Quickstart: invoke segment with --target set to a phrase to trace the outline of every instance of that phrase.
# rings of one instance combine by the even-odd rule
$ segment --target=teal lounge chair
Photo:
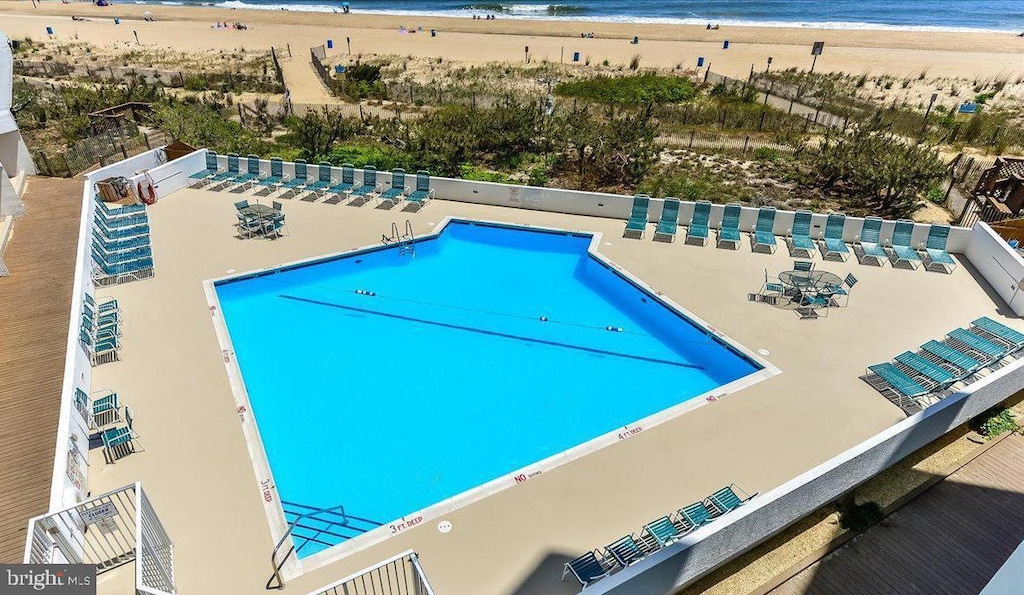
[[[751,499],[753,496],[747,494],[740,488],[733,483],[715,492],[707,498],[708,509],[712,512],[712,515],[716,517],[736,509]],[[742,496],[737,493],[741,492]]]
[[[564,568],[562,576],[562,580],[571,573],[581,584],[585,588],[590,585],[607,576],[614,570],[614,566],[606,560],[602,558],[598,558],[592,550],[575,559],[567,563]]]
[[[270,160],[270,175],[262,178],[256,181],[255,184],[262,187],[267,191],[263,194],[268,194],[277,190],[280,185],[284,183],[285,179],[283,171],[283,162],[281,158],[272,157]]]
[[[774,227],[776,212],[775,207],[761,207],[758,212],[758,217],[756,223],[755,229],[751,234],[751,241],[752,251],[756,252],[760,248],[764,248],[770,253],[774,253],[777,248],[776,238],[774,232]]]
[[[858,261],[862,264],[868,264],[869,260],[874,262],[877,266],[881,266],[888,259],[888,255],[881,244],[880,235],[883,220],[878,217],[865,217],[860,234],[856,235],[853,243],[854,251],[858,257]]]
[[[354,165],[346,163],[341,166],[342,174],[341,181],[327,189],[326,193],[330,197],[324,202],[327,204],[337,204],[344,200],[346,194],[352,190],[354,186]]]
[[[947,337],[967,348],[969,350],[988,357],[992,360],[1000,359],[1008,353],[1010,349],[992,342],[976,334],[961,328],[957,328],[947,333]]]
[[[916,374],[925,378],[939,387],[947,385],[957,380],[957,375],[929,360],[913,352],[907,351],[898,355],[894,359],[898,368],[902,367],[901,371],[903,371],[909,375]]]
[[[105,238],[109,240],[117,240],[140,236],[149,234],[150,230],[148,223],[137,224],[119,228],[111,228],[102,220],[97,217],[94,221],[94,229],[98,231]]]
[[[722,223],[718,231],[716,246],[730,245],[734,249],[738,249],[741,242],[741,236],[739,228],[739,224],[742,207],[737,203],[730,203],[725,206]]]
[[[136,436],[133,426],[133,415],[131,409],[125,406],[125,425],[112,428],[102,431],[100,435],[104,450],[104,455],[108,463],[112,463],[121,458],[135,452],[135,443]]]
[[[987,317],[982,317],[975,320],[971,323],[981,336],[1003,344],[1015,351],[1024,348],[1024,334],[1018,331],[991,319]]]
[[[947,251],[946,247],[950,226],[933,224],[930,228],[926,241],[921,247],[920,252],[924,259],[926,270],[943,272],[949,274],[956,268],[957,263]]]
[[[88,424],[90,430],[95,430],[121,421],[119,397],[117,393],[109,390],[100,391],[101,396],[94,396],[91,400]]]
[[[281,198],[290,198],[295,196],[302,191],[308,182],[308,166],[306,161],[298,158],[294,163],[294,177],[279,186],[283,192]]]
[[[392,169],[391,184],[391,188],[381,193],[378,198],[378,205],[387,202],[392,206],[397,205],[402,199],[405,192],[405,173],[404,169],[398,168]]]
[[[654,551],[651,548],[647,547],[632,534],[623,537],[606,546],[605,550],[618,564],[620,567],[625,568],[641,560]]]
[[[418,209],[429,200],[434,199],[434,188],[431,187],[430,178],[430,172],[423,170],[419,170],[416,175],[416,184],[415,189],[406,197],[406,201],[417,206]]]
[[[683,535],[668,516],[665,516],[648,523],[644,526],[644,533],[654,539],[660,547],[665,547],[675,542]]]
[[[826,226],[821,238],[820,247],[823,258],[837,257],[843,261],[847,260],[850,253],[844,240],[845,218],[845,214],[837,213],[830,213],[827,218],[826,222]]]
[[[686,240],[685,240],[688,245],[692,240],[697,242],[702,246],[706,245],[709,233],[709,223],[711,202],[703,200],[695,202],[693,215],[690,223],[687,227]]]
[[[206,169],[190,175],[188,178],[190,186],[201,186],[208,182],[210,178],[215,176],[219,173],[218,154],[212,151],[207,151],[206,158]]]
[[[375,167],[366,165],[363,169],[361,186],[351,191],[350,196],[361,201],[360,205],[368,201],[370,197],[378,191],[378,185],[376,177],[377,171]]]
[[[901,263],[905,263],[912,269],[916,269],[921,261],[916,251],[912,248],[911,241],[914,228],[914,222],[907,220],[900,220],[896,222],[894,232],[892,237],[889,241],[889,257],[891,264],[895,267]]]
[[[922,350],[941,361],[946,362],[960,369],[963,376],[976,372],[982,367],[982,362],[965,354],[960,351],[940,342],[934,340],[930,340],[921,346]]]
[[[226,171],[217,174],[209,178],[209,182],[214,185],[211,189],[216,190],[220,190],[230,185],[235,177],[240,176],[240,158],[238,154],[232,153],[227,156],[228,167]]]
[[[108,207],[106,203],[101,200],[98,195],[94,195],[94,199],[101,214],[104,219],[109,220],[124,217],[139,216],[145,212],[146,206],[142,204],[121,205],[114,207]]]
[[[788,233],[788,241],[791,255],[796,256],[798,252],[803,254],[806,258],[812,258],[815,250],[815,243],[810,235],[810,228],[813,214],[808,211],[795,211],[793,224]]]
[[[122,252],[137,248],[150,246],[150,237],[147,235],[141,235],[119,240],[110,240],[103,237],[97,229],[93,228],[93,239],[101,245],[105,252],[109,253],[114,252]]]
[[[111,218],[104,217],[101,212],[97,212],[94,220],[102,225],[103,228],[110,229],[120,229],[149,224],[148,215],[144,212],[138,213],[130,216]]]
[[[260,177],[260,161],[258,156],[254,155],[249,155],[246,159],[246,170],[235,177],[229,183],[236,186],[231,192],[237,191],[241,192],[247,190],[253,186]]]
[[[109,263],[103,255],[94,253],[92,276],[94,283],[99,286],[105,286],[153,277],[155,273],[152,258],[146,258],[120,263]]]
[[[116,313],[120,312],[119,306],[117,300],[113,298],[107,298],[101,301],[96,301],[94,297],[88,293],[83,293],[83,300],[85,304],[101,315],[112,312]]]
[[[307,184],[303,190],[309,193],[300,200],[310,202],[314,202],[322,196],[332,185],[332,164],[325,162],[320,162],[317,167],[317,180]]]
[[[704,502],[700,501],[687,506],[678,511],[681,516],[686,519],[690,524],[696,528],[708,523],[714,520],[715,516]]]
[[[672,198],[664,198],[663,207],[653,238],[655,240],[663,238],[670,242],[674,240],[677,231],[680,203],[678,199]]]
[[[929,391],[890,363],[884,363],[871,366],[867,369],[883,380],[891,390],[896,392],[897,396],[911,399],[928,394]]]
[[[87,330],[83,328],[80,331],[79,339],[89,358],[92,366],[98,365],[111,362],[118,360],[118,350],[120,346],[119,342],[116,337],[107,338],[94,340]]]
[[[639,238],[643,237],[645,233],[648,220],[648,212],[650,197],[644,194],[639,194],[633,197],[633,203],[630,217],[626,225],[623,236],[628,237],[634,235]]]

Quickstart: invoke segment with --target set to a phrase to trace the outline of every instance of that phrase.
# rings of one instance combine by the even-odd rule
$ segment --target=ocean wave
[[[509,15],[526,14],[541,14],[553,16],[585,13],[588,9],[583,6],[567,4],[514,4],[492,3],[476,3],[462,6],[462,10],[491,12]]]

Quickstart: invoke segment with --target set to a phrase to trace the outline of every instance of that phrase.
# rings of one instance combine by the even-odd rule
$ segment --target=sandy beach
[[[198,48],[218,50],[290,48],[294,55],[302,57],[309,48],[333,39],[335,56],[347,52],[346,39],[350,39],[352,55],[385,54],[449,59],[473,63],[498,61],[523,62],[527,45],[532,61],[570,62],[574,51],[595,63],[626,64],[639,53],[642,67],[693,68],[701,56],[714,72],[743,77],[753,68],[763,71],[769,56],[773,58],[771,69],[810,68],[812,42],[825,41],[825,52],[817,59],[816,70],[875,75],[916,76],[925,71],[928,77],[1015,78],[1024,74],[1024,39],[1008,33],[836,30],[798,28],[732,27],[710,30],[696,26],[501,19],[489,20],[454,18],[229,9],[197,7],[133,5],[98,7],[88,3],[41,3],[37,9],[25,1],[0,1],[0,28],[13,38],[31,37],[34,41],[47,40],[46,26],[54,27],[54,41],[78,40],[100,45],[136,45],[135,32],[144,47],[183,50]],[[243,22],[250,28],[243,31],[215,29],[214,21]],[[151,12],[155,22],[142,21],[144,13]],[[594,38],[579,38],[582,32],[594,32]],[[399,33],[402,27],[423,32]],[[629,43],[633,36],[639,36],[639,44]],[[72,14],[89,20],[73,21]],[[437,37],[431,37],[429,30],[437,29]]]

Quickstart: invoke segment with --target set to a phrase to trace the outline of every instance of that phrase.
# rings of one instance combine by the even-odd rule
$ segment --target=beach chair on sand
[[[590,551],[577,558],[567,563],[564,568],[562,576],[562,581],[570,574],[576,578],[584,588],[609,575],[614,569],[614,565],[605,559],[597,557],[593,551]]]
[[[392,206],[397,205],[402,199],[405,192],[405,171],[399,167],[392,170],[391,184],[391,188],[381,193],[378,197],[378,205],[387,202]]]
[[[916,269],[920,262],[920,258],[916,251],[912,248],[911,239],[914,228],[914,222],[909,220],[897,220],[892,238],[888,241],[889,247],[888,251],[890,262],[893,267],[898,267],[899,263],[904,263],[912,269]]]
[[[883,220],[878,217],[865,217],[861,231],[854,239],[853,247],[858,259],[861,264],[868,264],[868,261],[872,261],[878,266],[882,266],[884,262],[888,259],[888,255],[881,244],[880,235]]]
[[[677,231],[678,219],[680,204],[679,200],[674,198],[665,198],[661,215],[652,239],[666,238],[670,242],[674,240]]]
[[[650,197],[644,194],[639,194],[633,197],[633,203],[630,217],[626,225],[623,236],[625,237],[634,236],[638,238],[642,238],[646,230],[648,219],[648,212]]]
[[[752,251],[757,252],[760,248],[770,253],[774,253],[777,248],[776,238],[774,234],[774,226],[776,211],[775,207],[761,207],[758,212],[758,217],[756,223],[755,229],[751,234],[751,243]]]
[[[350,196],[361,201],[359,204],[361,205],[368,201],[378,190],[378,185],[376,177],[377,171],[375,167],[366,165],[363,169],[362,180],[362,185],[354,189],[350,192]]]
[[[717,243],[716,247],[723,247],[723,245],[730,245],[734,250],[739,248],[741,240],[741,236],[739,228],[739,224],[741,212],[741,205],[737,203],[731,203],[725,206],[722,223],[718,231]]]
[[[690,223],[687,227],[686,240],[685,240],[688,245],[692,240],[697,242],[702,246],[706,245],[709,234],[709,223],[711,204],[709,201],[702,200],[695,203],[694,210]]]
[[[810,235],[810,227],[812,219],[812,213],[808,211],[797,211],[794,215],[793,226],[789,229],[788,240],[791,255],[796,256],[798,252],[809,258],[813,257],[816,246]]]
[[[219,173],[218,154],[212,151],[208,151],[206,155],[206,169],[188,176],[189,185],[195,187],[199,187],[204,185],[210,181],[208,180]]]
[[[327,189],[326,193],[330,197],[324,202],[327,204],[339,204],[354,187],[354,166],[346,163],[341,166],[342,174],[341,181]]]
[[[422,207],[428,200],[432,200],[434,196],[434,190],[430,184],[430,172],[423,170],[419,170],[416,174],[416,184],[415,188],[406,198],[407,202],[417,205],[417,208]]]

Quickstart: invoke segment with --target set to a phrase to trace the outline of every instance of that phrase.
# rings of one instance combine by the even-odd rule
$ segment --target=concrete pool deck
[[[749,349],[770,351],[764,358],[782,370],[780,374],[445,516],[454,526],[449,534],[438,533],[435,522],[422,524],[337,562],[287,582],[286,592],[305,593],[401,551],[414,548],[437,594],[566,594],[580,591],[572,579],[559,583],[563,563],[733,482],[751,492],[769,490],[906,417],[903,412],[859,379],[867,365],[882,362],[984,314],[1018,328],[1022,327],[966,261],[950,275],[865,266],[816,260],[819,269],[859,277],[848,307],[819,320],[801,320],[792,312],[746,301],[748,293],[759,290],[766,269],[773,275],[793,267],[784,245],[775,255],[751,254],[746,238],[738,251],[657,242],[632,239],[622,239],[623,221],[437,200],[416,213],[289,200],[285,202],[290,234],[278,241],[235,239],[233,227],[236,195],[185,189],[149,207],[156,272],[154,279],[97,290],[98,297],[117,297],[125,318],[121,361],[93,368],[93,390],[112,387],[133,410],[144,450],[108,466],[97,449],[90,456],[90,490],[96,494],[140,479],[175,543],[175,571],[180,593],[260,593],[270,572],[271,535],[203,290],[203,280],[374,243],[395,223],[410,219],[417,234],[426,233],[446,215],[603,233],[599,252]],[[408,385],[432,381],[429,370],[412,370],[413,363],[395,361],[396,374],[409,373]]]

